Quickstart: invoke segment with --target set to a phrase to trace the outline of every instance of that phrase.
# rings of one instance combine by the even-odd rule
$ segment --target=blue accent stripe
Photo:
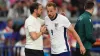
[[[66,32],[66,28],[64,28],[64,37],[66,44],[67,49],[69,52],[69,47],[67,41]]]

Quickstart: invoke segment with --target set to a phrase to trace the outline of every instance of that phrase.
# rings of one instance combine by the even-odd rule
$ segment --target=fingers
[[[80,49],[80,52],[83,56],[85,54],[86,50],[83,48],[84,49]]]
[[[46,26],[42,26],[40,31],[44,33],[46,30]]]
[[[44,24],[42,25],[40,26],[42,27],[46,25]]]
[[[84,55],[85,53],[86,52],[81,50],[81,54]]]

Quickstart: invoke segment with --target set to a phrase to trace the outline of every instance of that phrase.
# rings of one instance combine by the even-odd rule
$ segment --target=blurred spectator
[[[45,7],[48,1],[49,0],[38,0],[36,1],[44,6],[42,7]]]
[[[2,31],[5,33],[13,32],[12,25],[13,27],[13,20],[12,19],[8,19],[7,22],[7,27]]]
[[[84,5],[87,0],[71,0],[71,3],[73,7],[77,7],[79,12],[79,14],[80,16],[83,12],[84,14],[85,9],[84,11]]]
[[[98,11],[98,7],[95,1],[94,2],[95,5],[94,6],[93,16],[97,16]]]
[[[0,0],[0,16],[7,16],[8,10],[6,5],[6,1],[4,0]]]
[[[10,6],[14,4],[16,1],[17,0],[9,0],[10,2]]]
[[[13,4],[10,9],[9,8],[8,15],[7,14],[8,18],[16,18],[18,15],[15,10],[15,6],[14,8],[15,4]]]
[[[55,2],[57,6],[61,7],[62,5],[63,0],[53,0],[54,4]]]
[[[20,25],[16,24],[15,23],[13,27],[14,31],[12,34],[12,36],[15,40],[15,42],[19,41],[21,38],[21,36],[19,32],[21,27]]]
[[[61,8],[58,9],[60,9],[59,12],[60,13],[68,18],[72,17],[71,16],[71,13],[70,12],[67,8],[67,2],[63,2]]]
[[[23,16],[26,17],[28,17],[30,14],[30,10],[29,9],[30,5],[29,8],[26,3],[26,1],[21,1],[22,3],[23,8],[24,12]]]
[[[25,52],[24,51],[25,47],[24,47],[26,42],[26,38],[27,37],[23,36],[20,41],[19,41],[15,44],[16,50],[14,47],[14,51],[16,55],[17,56],[25,56]]]
[[[1,32],[6,33],[12,33],[13,31],[12,27],[13,25],[13,20],[12,19],[8,19],[7,21],[7,25],[6,28]],[[5,36],[3,34],[1,38],[3,40],[5,40]]]
[[[71,17],[73,17],[77,16],[77,10],[78,10],[76,6],[73,6],[73,4],[70,4],[73,2],[68,2],[67,7],[71,14]]]
[[[12,28],[13,24],[13,20],[12,19],[8,19],[7,21],[7,25],[5,29],[2,31],[3,33],[1,37],[1,40],[4,46],[6,47],[14,45],[14,40],[12,38],[13,29]],[[9,49],[7,48],[5,48],[4,51],[3,55],[4,53],[4,56],[9,53]]]
[[[6,5],[5,0],[0,0],[0,7],[3,7],[1,8],[6,7]]]
[[[20,29],[20,35],[25,36],[25,29],[24,24]]]
[[[44,6],[42,7],[46,7],[46,4],[49,2],[53,2],[53,0],[38,0],[36,1]]]
[[[47,14],[46,8],[46,4],[49,2],[53,2],[53,0],[37,0],[38,3],[42,4],[44,8],[41,18],[44,19]]]
[[[16,3],[12,5],[10,9],[9,10],[8,14],[8,18],[19,18],[20,17],[25,18],[29,16],[30,14],[30,10],[29,10],[25,1],[16,1]]]
[[[4,0],[6,3],[6,8],[9,9],[11,4],[10,1],[11,0]]]
[[[99,16],[100,18],[100,0],[96,0],[98,8],[98,11],[97,16]]]

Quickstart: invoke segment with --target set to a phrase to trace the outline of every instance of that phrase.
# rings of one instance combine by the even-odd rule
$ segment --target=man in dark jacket
[[[96,41],[93,37],[93,33],[92,35],[93,31],[93,26],[91,18],[94,8],[94,2],[92,1],[87,1],[85,5],[85,12],[81,15],[79,17],[76,23],[75,28],[76,31],[80,37],[81,40],[83,44],[86,49],[86,51],[85,55],[80,54],[79,46],[80,45],[76,44],[76,56],[90,56],[90,49],[92,48],[92,44]]]

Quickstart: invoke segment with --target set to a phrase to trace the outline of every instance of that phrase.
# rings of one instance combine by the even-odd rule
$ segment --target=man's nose
[[[49,15],[52,13],[48,12]]]

